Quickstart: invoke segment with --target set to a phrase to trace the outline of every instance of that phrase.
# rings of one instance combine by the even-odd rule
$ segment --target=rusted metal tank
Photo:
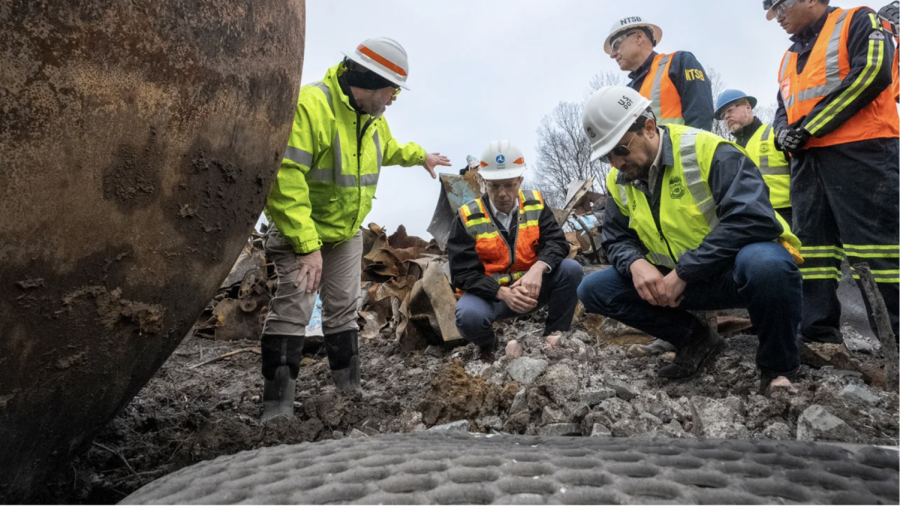
[[[47,474],[86,447],[97,432],[134,397],[178,345],[239,254],[262,207],[288,137],[301,76],[304,42],[304,0],[161,0],[133,2],[114,0],[11,0],[0,3],[0,295],[0,502],[22,500]]]

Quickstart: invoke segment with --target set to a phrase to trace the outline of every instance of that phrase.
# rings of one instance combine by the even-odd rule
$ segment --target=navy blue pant
[[[741,307],[748,309],[752,323],[758,331],[759,345],[756,358],[757,364],[764,371],[776,374],[792,373],[800,366],[796,332],[801,316],[801,275],[791,256],[783,246],[768,242],[748,245],[739,251],[732,270],[713,278],[687,284],[682,301],[677,308],[652,305],[641,299],[631,280],[613,269],[596,272],[586,277],[578,289],[578,295],[588,312],[612,318],[682,348],[697,325],[697,319],[688,310],[717,310]],[[660,267],[660,271],[664,276],[670,270]]]
[[[583,276],[583,269],[579,263],[565,258],[557,268],[544,275],[536,309],[549,304],[548,315],[545,325],[544,335],[559,331],[569,331],[578,301],[576,292]],[[489,301],[466,292],[457,303],[456,316],[457,329],[465,339],[477,345],[487,345],[491,343],[494,335],[492,326],[495,321],[521,316],[508,307],[507,303],[500,301]]]
[[[868,263],[888,310],[894,334],[898,337],[898,309],[900,305],[900,293],[898,289],[900,248],[898,210],[900,195],[898,138],[869,140],[805,150],[793,157],[791,167],[791,198],[793,209],[792,230],[802,242],[801,254],[806,261],[802,266],[804,308],[800,331],[803,336],[814,341],[836,342],[842,339],[839,329],[841,310],[836,291],[841,275],[842,256],[846,256],[851,265],[861,261]]]

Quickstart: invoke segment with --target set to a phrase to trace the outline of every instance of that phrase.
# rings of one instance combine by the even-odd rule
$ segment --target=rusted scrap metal
[[[587,179],[582,181],[572,181],[567,188],[566,203],[561,213],[556,214],[557,222],[561,226],[565,223],[575,207],[579,204],[581,199],[585,196],[593,185],[594,181],[591,176]]]
[[[262,239],[258,233],[254,231],[252,235],[248,240],[225,280],[220,284],[220,289],[225,289],[233,286],[238,283],[241,283],[245,275],[248,271],[253,269],[264,270],[266,262],[264,252],[262,246]]]
[[[370,238],[364,244],[364,250],[368,249],[364,257],[363,282],[365,286],[360,307],[361,336],[373,338],[379,335],[384,328],[389,325],[404,351],[410,351],[423,348],[429,344],[437,344],[461,339],[455,325],[456,298],[445,270],[448,261],[435,240],[428,242],[414,236],[409,236],[402,224],[389,238],[383,228],[371,223],[368,231],[363,233]]]
[[[446,246],[452,225],[459,208],[463,205],[482,196],[485,190],[482,178],[476,171],[468,171],[464,176],[440,173],[441,189],[437,204],[430,224],[427,230],[434,238],[435,243],[443,250]]]
[[[881,344],[881,349],[885,366],[885,385],[887,391],[896,392],[900,386],[898,379],[898,349],[892,329],[889,314],[887,308],[867,263],[860,262],[853,265],[853,270],[859,277],[863,293],[872,309],[873,318]]]

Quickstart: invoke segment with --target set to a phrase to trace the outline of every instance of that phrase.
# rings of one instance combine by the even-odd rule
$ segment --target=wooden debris
[[[251,347],[247,348],[243,348],[235,350],[229,352],[188,367],[189,369],[193,369],[198,367],[212,363],[240,354],[250,352],[261,356],[261,349],[258,347]]]

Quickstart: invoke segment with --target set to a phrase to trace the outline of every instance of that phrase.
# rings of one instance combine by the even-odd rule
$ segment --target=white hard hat
[[[484,180],[500,180],[520,177],[527,168],[521,151],[513,145],[507,140],[492,141],[482,154],[480,164],[480,168],[479,172]]]
[[[374,37],[366,40],[359,44],[355,50],[350,53],[344,52],[345,56],[360,65],[393,83],[405,89],[409,89],[406,85],[409,69],[407,52],[399,43],[392,39],[385,37]]]
[[[623,32],[630,29],[641,27],[646,27],[652,31],[654,41],[654,45],[659,43],[663,34],[661,29],[656,25],[643,21],[641,17],[635,16],[631,16],[620,19],[614,22],[610,29],[609,34],[604,43],[604,50],[607,54],[611,54],[611,43],[613,39]]]
[[[592,150],[591,162],[606,155],[615,147],[638,117],[650,106],[651,102],[634,89],[622,85],[605,87],[598,90],[589,98],[585,105],[583,116],[583,127],[590,141]]]

